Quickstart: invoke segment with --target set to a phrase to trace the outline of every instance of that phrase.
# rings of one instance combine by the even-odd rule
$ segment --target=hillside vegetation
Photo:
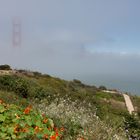
[[[37,72],[28,72],[24,70],[18,70],[17,72],[10,75],[0,75],[0,98],[4,103],[19,109],[20,110],[29,106],[32,106],[33,110],[39,114],[44,114],[53,121],[55,125],[54,127],[61,128],[64,130],[61,137],[62,140],[121,140],[130,139],[128,138],[139,140],[140,138],[140,114],[138,109],[138,116],[130,116],[127,111],[125,105],[124,100],[122,95],[118,93],[114,94],[108,93],[104,93],[101,89],[94,86],[85,85],[80,81],[76,79],[72,81],[67,81],[56,78],[46,74],[42,74]],[[24,137],[28,136],[32,139],[50,139],[50,136],[54,134],[56,130],[52,129],[46,138],[42,137],[45,133],[41,133],[40,136],[36,136],[32,133],[31,135],[25,134]],[[140,106],[139,97],[132,96],[134,104],[138,108]],[[0,126],[5,124],[6,118],[0,122]],[[4,140],[4,136],[9,134],[0,134],[0,138]],[[10,121],[6,125],[12,126],[14,122]],[[18,136],[18,135],[13,132],[14,136],[12,138]],[[3,133],[1,129],[0,128],[0,133]],[[2,113],[1,111],[0,115],[4,115]],[[56,140],[60,137],[53,139]],[[29,116],[33,118],[33,115]],[[44,126],[41,126],[43,130]],[[15,138],[19,140],[19,137]],[[35,128],[33,123],[33,128]]]
[[[31,105],[24,109],[15,105],[11,104],[12,105],[6,104],[1,100],[0,101],[0,138],[5,140],[18,139],[22,139],[26,140],[33,139],[35,140],[40,139],[46,139],[55,140],[53,139],[59,140],[61,137],[62,132],[62,128],[60,129],[54,127],[54,124],[52,120],[50,119],[45,115],[41,115],[38,113],[32,110],[32,109]]]

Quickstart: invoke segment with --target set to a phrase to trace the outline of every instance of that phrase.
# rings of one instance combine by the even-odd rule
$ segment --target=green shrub
[[[0,89],[2,90],[13,91],[18,94],[18,95],[22,97],[27,98],[29,93],[28,92],[29,85],[28,81],[27,81],[24,79],[16,76],[4,75],[5,76],[0,76]]]
[[[29,80],[25,78],[12,75],[10,76],[11,75],[6,75],[4,76],[0,76],[0,89],[2,90],[11,91],[15,93],[19,96],[25,98],[37,98],[41,99],[45,97],[46,93],[46,92],[40,85],[35,82],[31,80]]]
[[[35,98],[41,99],[45,97],[46,95],[46,94],[45,90],[41,87],[36,87],[35,90],[35,96],[34,94]]]
[[[29,140],[59,140],[62,133],[57,129],[59,128],[54,128],[54,124],[52,120],[47,117],[46,115],[42,115],[32,110],[31,106],[28,106],[28,107],[24,109],[19,107],[12,104],[11,105],[3,103],[1,99],[0,101],[0,139],[7,140],[16,140],[20,139]]]
[[[140,122],[136,116],[132,115],[127,115],[126,114],[125,119],[124,125],[125,123],[125,129],[127,132],[128,137],[134,139],[140,139]]]
[[[108,89],[104,86],[102,85],[98,87],[100,88],[98,89],[102,90],[106,90]]]
[[[41,73],[36,71],[37,72],[33,72],[34,76],[39,77],[43,75]]]
[[[0,70],[12,70],[10,66],[6,64],[4,65],[0,65]]]

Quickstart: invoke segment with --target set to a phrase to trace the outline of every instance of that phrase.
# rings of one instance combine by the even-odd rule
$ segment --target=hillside
[[[54,124],[59,128],[65,128],[61,139],[68,140],[106,140],[110,139],[117,140],[124,140],[129,138],[139,140],[140,138],[140,109],[139,111],[140,103],[140,97],[134,96],[130,96],[137,112],[137,115],[130,115],[126,108],[123,96],[118,93],[109,93],[103,92],[100,88],[83,84],[82,82],[76,79],[72,81],[68,81],[57,78],[51,76],[46,74],[42,74],[38,72],[31,72],[24,70],[14,70],[12,73],[0,75],[0,99],[7,104],[11,104],[24,108],[30,105],[34,108],[33,109],[38,111],[42,114],[45,114],[54,121]]]

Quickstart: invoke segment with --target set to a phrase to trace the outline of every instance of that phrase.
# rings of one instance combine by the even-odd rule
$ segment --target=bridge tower
[[[14,18],[13,21],[12,26],[13,24],[13,32],[12,35],[13,33],[12,38],[13,47],[20,47],[21,45],[21,31],[22,33],[21,28],[21,20],[18,18]]]

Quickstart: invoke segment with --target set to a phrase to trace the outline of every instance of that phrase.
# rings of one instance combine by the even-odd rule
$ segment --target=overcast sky
[[[69,78],[84,76],[101,75],[126,75],[136,76],[140,74],[140,0],[0,0],[0,64],[9,64],[16,68],[21,68],[25,69],[36,70],[58,76],[58,77]],[[22,42],[20,47],[14,48],[12,44],[12,20],[16,17],[21,20],[22,26]]]

